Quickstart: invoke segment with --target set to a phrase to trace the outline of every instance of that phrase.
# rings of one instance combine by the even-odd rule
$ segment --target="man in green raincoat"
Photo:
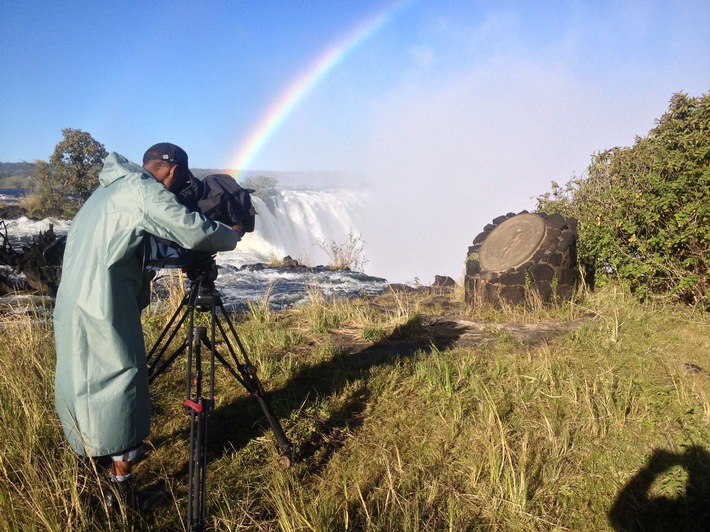
[[[176,195],[194,179],[188,168],[186,152],[173,144],[161,143],[150,148],[145,154],[142,168],[116,153],[109,154],[99,177],[100,185],[73,219],[68,234],[54,316],[57,357],[55,389],[55,404],[66,436],[73,450],[81,456],[96,458],[111,457],[112,479],[126,493],[135,494],[132,485],[132,465],[139,458],[143,440],[148,437],[150,429],[150,405],[146,355],[141,325],[139,295],[143,279],[142,240],[147,233],[175,242],[184,248],[212,253],[234,249],[241,235],[238,231],[189,210],[178,201]]]

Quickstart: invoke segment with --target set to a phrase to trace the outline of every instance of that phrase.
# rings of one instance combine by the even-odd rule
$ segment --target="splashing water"
[[[363,194],[349,190],[328,190],[294,189],[292,190],[280,190],[278,194],[268,198],[264,201],[259,198],[254,198],[254,204],[258,213],[254,233],[246,234],[235,251],[221,254],[221,259],[225,262],[239,265],[257,262],[278,261],[288,255],[307,265],[327,264],[330,258],[322,246],[333,242],[339,245],[345,242],[351,234],[359,234],[360,215],[364,199]]]

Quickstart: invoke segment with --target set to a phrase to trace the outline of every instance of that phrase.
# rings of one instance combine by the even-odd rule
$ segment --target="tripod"
[[[295,451],[274,414],[263,387],[226,311],[214,284],[217,274],[216,264],[212,262],[211,267],[188,275],[194,283],[147,356],[149,371],[149,380],[151,384],[165,371],[180,354],[187,350],[186,396],[184,403],[186,414],[190,416],[190,440],[187,520],[190,531],[203,531],[206,510],[207,414],[214,409],[214,381],[215,359],[225,367],[259,403],[268,422],[275,435],[278,449],[285,464],[289,465],[294,458]],[[185,321],[189,322],[186,339],[166,360],[162,361],[163,356]],[[234,363],[228,362],[216,349],[216,333],[218,329]],[[209,328],[194,325],[195,314],[197,312],[209,312]],[[228,334],[228,330],[242,357],[241,363]],[[203,365],[208,366],[209,376],[206,384],[204,380]],[[203,356],[203,348],[208,350],[208,357]],[[205,397],[204,386],[209,386]],[[219,309],[222,319],[217,315]],[[228,325],[226,330],[222,321]]]

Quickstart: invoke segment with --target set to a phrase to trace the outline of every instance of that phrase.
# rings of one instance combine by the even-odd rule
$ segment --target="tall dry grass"
[[[275,410],[298,450],[298,462],[288,469],[281,468],[271,435],[256,404],[227,373],[217,368],[217,405],[209,419],[208,530],[603,530],[640,525],[701,527],[708,523],[706,473],[710,472],[707,445],[710,435],[710,320],[706,314],[658,303],[640,304],[618,289],[608,288],[556,309],[466,309],[454,300],[463,316],[481,323],[576,323],[567,333],[530,345],[496,327],[497,339],[475,347],[440,342],[421,317],[432,310],[411,294],[398,294],[387,300],[330,301],[315,294],[309,305],[276,313],[259,304],[234,319],[240,335],[258,365]],[[54,347],[50,322],[39,312],[31,317],[3,317],[0,345],[0,421],[5,431],[0,441],[0,511],[7,530],[182,529],[186,494],[187,420],[181,405],[184,392],[184,363],[178,360],[153,388],[153,431],[146,460],[136,468],[140,485],[164,489],[172,496],[172,506],[148,516],[115,515],[88,499],[81,478],[93,485],[101,472],[81,475],[71,451],[67,448],[53,409]],[[148,344],[168,319],[164,311],[145,317]],[[334,339],[346,334],[355,341],[348,350]],[[646,490],[634,490],[639,481],[652,479]]]

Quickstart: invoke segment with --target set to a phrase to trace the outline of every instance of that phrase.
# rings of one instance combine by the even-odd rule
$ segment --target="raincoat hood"
[[[129,173],[142,173],[150,175],[143,167],[133,163],[118,153],[111,152],[105,160],[104,166],[99,175],[99,182],[102,186],[107,187],[119,179],[123,178]]]

